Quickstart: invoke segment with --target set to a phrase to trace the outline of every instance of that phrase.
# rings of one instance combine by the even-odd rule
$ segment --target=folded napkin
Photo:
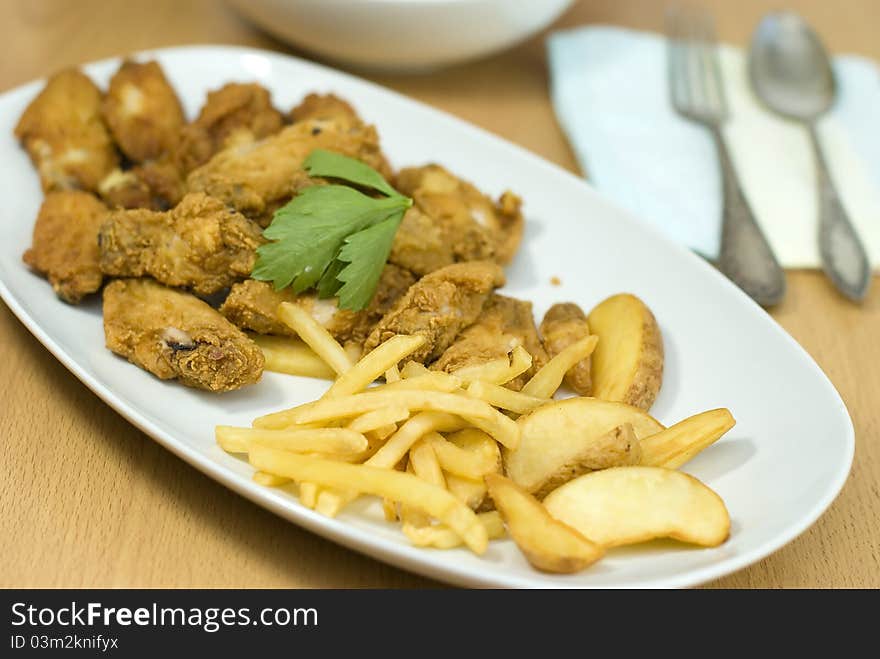
[[[722,201],[718,161],[709,131],[676,115],[668,100],[665,39],[658,35],[608,27],[590,27],[553,33],[548,40],[552,97],[556,113],[585,174],[597,188],[642,220],[711,259],[718,255]],[[805,127],[778,117],[762,107],[750,89],[745,52],[725,45],[720,50],[720,61],[731,117],[723,129],[744,190],[756,216],[783,267],[810,268],[820,267],[817,233],[817,197],[814,160]],[[834,57],[839,96],[833,109],[821,119],[818,129],[832,175],[845,206],[864,243],[874,268],[880,267],[880,74],[873,61],[854,56]]]

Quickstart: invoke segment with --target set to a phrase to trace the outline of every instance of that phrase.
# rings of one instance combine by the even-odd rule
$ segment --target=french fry
[[[501,385],[514,379],[529,369],[532,364],[532,356],[521,346],[516,346],[511,352],[509,357],[502,358],[477,365],[469,366],[456,370],[453,374],[466,382],[481,381]]]
[[[408,465],[411,465],[415,474],[420,478],[441,487],[446,487],[442,469],[432,443],[426,441],[423,438],[414,444],[409,453],[409,460]]]
[[[547,362],[529,381],[522,389],[522,393],[528,395],[540,398],[552,398],[554,394],[561,384],[565,375],[574,365],[591,355],[597,345],[598,337],[593,334],[577,341],[563,350]]]
[[[424,343],[425,337],[421,335],[395,335],[372,350],[349,369],[340,375],[330,388],[324,393],[324,398],[336,398],[360,392],[399,361],[413,352]]]
[[[291,482],[290,479],[270,473],[259,470],[253,473],[252,480],[255,482],[263,486],[270,487],[277,487]]]
[[[401,378],[400,372],[397,364],[394,364],[386,370],[384,375],[386,383],[392,383],[400,380]]]
[[[450,473],[446,473],[445,477],[447,485],[447,489],[458,499],[473,510],[479,509],[484,502],[487,492],[487,487],[482,479],[478,480],[463,477]]]
[[[256,442],[278,449],[302,453],[315,452],[333,455],[356,455],[366,450],[368,443],[364,435],[351,429],[339,428],[307,429],[303,430],[271,430],[222,426],[216,426],[215,431],[216,441],[225,451],[237,453],[247,453]]]
[[[278,309],[278,316],[283,322],[296,332],[299,337],[338,374],[346,373],[353,365],[353,361],[340,344],[331,336],[327,330],[302,308],[289,302],[282,302]]]
[[[447,526],[439,525],[423,526],[419,527],[404,523],[402,529],[414,546],[423,547],[430,547],[438,549],[449,549],[457,547],[463,543],[460,536]],[[491,511],[477,514],[477,518],[485,528],[489,539],[497,539],[505,536],[505,530],[503,521],[498,511]]]
[[[307,345],[302,341],[288,337],[281,337],[252,334],[250,336],[261,349],[265,358],[265,370],[279,372],[299,376],[333,380],[336,376],[336,372]]]
[[[356,432],[365,433],[381,429],[386,429],[391,425],[406,420],[409,416],[409,410],[401,406],[390,406],[377,409],[366,413],[352,420],[346,427]]]
[[[408,419],[365,464],[372,466],[391,469],[400,461],[420,438],[432,431],[441,430],[447,431],[461,429],[463,425],[461,419],[454,415],[438,412],[422,412]]]
[[[304,506],[310,509],[315,509],[316,504],[319,493],[319,488],[317,484],[313,482],[301,482],[299,485],[299,500]]]
[[[404,390],[395,391],[369,391],[340,398],[323,399],[290,409],[260,417],[254,421],[254,428],[283,428],[293,424],[320,422],[354,417],[387,406],[403,406],[409,410],[446,412],[477,419],[494,420],[503,415],[486,403],[466,396],[443,392]]]
[[[494,409],[490,407],[493,411],[494,415],[488,419],[484,418],[473,417],[465,414],[461,415],[463,418],[474,426],[484,431],[505,447],[511,450],[515,450],[519,444],[520,440],[520,429],[515,421]]]
[[[396,432],[398,428],[397,423],[389,423],[366,433],[368,441],[383,441]]]
[[[343,489],[352,488],[358,491],[383,497],[417,508],[444,524],[461,537],[465,544],[477,555],[484,553],[488,544],[488,532],[474,512],[443,488],[406,473],[363,465],[354,465],[277,450],[256,443],[249,454],[250,463],[258,469],[299,481],[314,482],[323,486]]]
[[[525,414],[549,402],[551,399],[540,398],[521,393],[492,383],[481,381],[473,381],[466,389],[467,393],[496,407],[520,414]]]
[[[421,363],[410,360],[405,363],[400,373],[403,380],[417,376],[425,375],[431,371]]]
[[[382,392],[406,390],[413,390],[449,392],[453,392],[461,388],[462,384],[462,380],[452,375],[438,371],[430,371],[422,375],[412,376],[412,377],[383,385],[370,389],[371,392]]]
[[[465,450],[446,440],[443,436],[436,432],[431,432],[424,436],[416,445],[425,443],[432,448],[439,466],[444,471],[472,479],[481,479],[487,474],[495,471],[497,464],[495,457],[485,453],[478,453]],[[410,454],[412,460],[413,451],[411,449]]]
[[[655,434],[641,439],[641,464],[646,466],[663,467],[669,469],[677,469],[716,441],[735,425],[735,420],[728,409],[721,408],[694,415]]]

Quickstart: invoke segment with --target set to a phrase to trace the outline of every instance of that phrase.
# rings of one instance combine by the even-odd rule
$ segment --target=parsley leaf
[[[257,248],[257,260],[252,272],[254,279],[273,282],[276,291],[290,286],[296,294],[315,287],[322,298],[338,295],[340,308],[355,310],[365,308],[373,296],[401,220],[412,200],[396,192],[379,173],[359,161],[327,151],[315,150],[306,160],[305,165],[311,175],[339,179],[380,192],[386,196],[371,197],[352,187],[336,184],[314,186],[305,189],[287,204],[275,212],[272,222],[263,235],[271,241]]]

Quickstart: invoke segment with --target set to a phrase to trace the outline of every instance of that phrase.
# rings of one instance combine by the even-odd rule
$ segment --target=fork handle
[[[809,124],[808,129],[815,156],[817,176],[819,211],[818,234],[820,251],[823,269],[828,277],[843,294],[854,301],[860,301],[865,297],[871,278],[871,271],[865,250],[841,202],[830,175],[818,138],[814,124]]]
[[[717,265],[720,271],[730,279],[760,305],[768,306],[778,303],[784,295],[786,286],[784,273],[757,222],[742,190],[722,133],[718,126],[709,126],[717,147],[723,187],[723,206],[720,251]]]

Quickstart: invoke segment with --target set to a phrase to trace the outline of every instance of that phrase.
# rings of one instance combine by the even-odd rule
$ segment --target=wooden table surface
[[[0,303],[0,475],[0,586],[263,587],[434,587],[438,584],[364,557],[308,533],[237,496],[191,468],[123,420],[75,378]],[[880,282],[875,280],[868,300],[861,308],[843,301],[817,272],[790,272],[788,298],[772,315],[809,351],[839,390],[855,423],[857,445],[854,469],[839,498],[813,528],[769,558],[710,585],[724,587],[880,587]],[[299,54],[240,20],[224,3],[207,1],[137,0],[99,2],[88,0],[6,0],[0,4],[0,38],[8,55],[0,60],[0,91],[66,66],[141,49],[192,43],[243,44]],[[548,98],[543,35],[505,54],[426,76],[366,75],[371,79],[482,126],[576,172],[577,167],[554,118]],[[787,1],[820,28],[830,49],[880,57],[880,4],[874,0],[848,0],[838,3],[815,0]],[[663,3],[653,0],[585,0],[573,7],[556,25],[606,23],[661,30]],[[714,10],[722,39],[744,44],[761,14],[778,4],[769,0],[698,1]]]

